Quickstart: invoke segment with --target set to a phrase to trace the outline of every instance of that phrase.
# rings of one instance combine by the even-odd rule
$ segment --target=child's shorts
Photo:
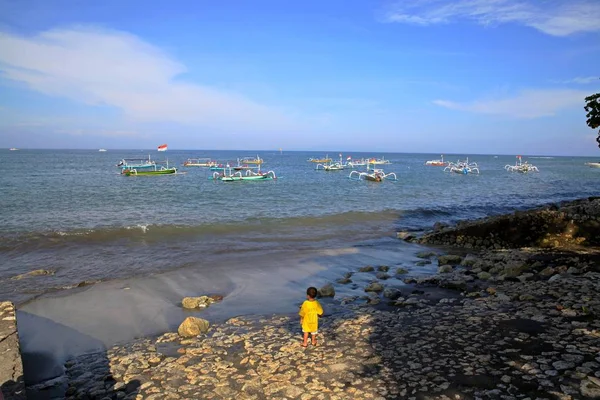
[[[318,332],[318,330],[313,332],[308,332],[304,330],[303,329],[303,333],[317,334]]]

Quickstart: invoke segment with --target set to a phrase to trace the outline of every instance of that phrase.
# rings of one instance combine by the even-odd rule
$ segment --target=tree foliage
[[[595,129],[600,127],[600,92],[592,95],[585,98],[586,104],[584,108],[587,113],[586,117],[587,117],[586,123],[590,128]],[[600,130],[597,139],[596,139],[600,148]]]

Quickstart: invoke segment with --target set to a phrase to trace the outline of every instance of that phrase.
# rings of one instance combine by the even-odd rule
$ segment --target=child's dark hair
[[[309,287],[306,292],[309,297],[313,299],[317,297],[317,293],[318,293],[317,289],[314,287]]]

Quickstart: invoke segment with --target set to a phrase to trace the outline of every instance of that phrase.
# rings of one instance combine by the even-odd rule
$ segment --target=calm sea
[[[481,175],[463,175],[444,173],[443,168],[424,166],[425,161],[438,158],[439,154],[344,153],[342,158],[384,157],[393,163],[383,166],[386,172],[396,172],[399,181],[376,183],[348,180],[348,170],[333,172],[315,171],[315,164],[306,161],[309,157],[323,157],[326,152],[257,152],[265,160],[263,171],[274,170],[279,178],[273,181],[222,183],[206,179],[213,173],[205,168],[186,168],[181,165],[188,158],[205,156],[224,162],[257,153],[241,151],[153,151],[109,150],[105,153],[94,150],[1,150],[0,158],[0,299],[10,299],[20,303],[50,291],[65,290],[84,281],[92,282],[136,276],[218,262],[223,255],[268,256],[271,252],[313,250],[364,243],[376,246],[379,240],[387,242],[398,229],[418,230],[427,228],[437,221],[452,222],[502,213],[550,202],[579,198],[599,194],[600,170],[583,166],[588,159],[574,157],[522,158],[539,167],[540,173],[520,174],[506,172],[503,167],[516,161],[514,156],[468,155],[469,159],[479,164]],[[166,159],[185,173],[172,176],[128,177],[120,175],[116,165],[121,158],[144,157],[149,155],[158,161]],[[54,275],[11,279],[17,275],[39,269],[52,270]],[[446,160],[464,159],[467,155],[448,155]],[[338,158],[340,154],[329,152],[330,157]]]

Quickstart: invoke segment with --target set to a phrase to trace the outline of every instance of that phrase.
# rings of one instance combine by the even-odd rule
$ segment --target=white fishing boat
[[[516,156],[517,158],[515,165],[507,165],[504,167],[506,171],[513,172],[525,173],[532,172],[539,172],[538,168],[537,167],[530,164],[526,161],[523,164],[521,156]]]
[[[16,151],[20,149],[18,149],[13,147],[13,148],[8,149],[11,151]]]
[[[479,169],[477,163],[473,162],[474,163],[469,163],[468,157],[464,162],[459,160],[455,163],[449,161],[448,165],[444,168],[444,172],[452,172],[465,175],[475,173],[479,174]]]
[[[387,160],[383,157],[381,158],[372,158],[368,160],[369,165],[370,164],[377,165],[386,165],[391,164],[391,161]]]
[[[338,171],[342,170],[347,166],[343,164],[342,159],[342,154],[340,154],[340,158],[339,162],[330,162],[320,164],[322,163],[317,164],[315,169],[317,170],[330,171]]]
[[[430,166],[444,166],[444,167],[448,165],[448,162],[445,162],[443,156],[444,155],[441,155],[441,159],[437,160],[430,160],[425,162],[425,165]]]
[[[382,182],[385,180],[392,180],[396,181],[397,177],[395,173],[390,173],[386,174],[382,169],[373,168],[372,170],[369,170],[369,164],[367,164],[367,172],[352,171],[348,178],[354,180],[365,180],[375,182]]]
[[[585,163],[585,165],[593,168],[600,168],[600,162],[589,162]]]
[[[101,152],[105,152],[108,150],[104,149],[102,149],[102,148],[97,151]]]
[[[189,167],[210,167],[217,166],[218,162],[209,158],[188,158],[183,164],[184,166]]]

